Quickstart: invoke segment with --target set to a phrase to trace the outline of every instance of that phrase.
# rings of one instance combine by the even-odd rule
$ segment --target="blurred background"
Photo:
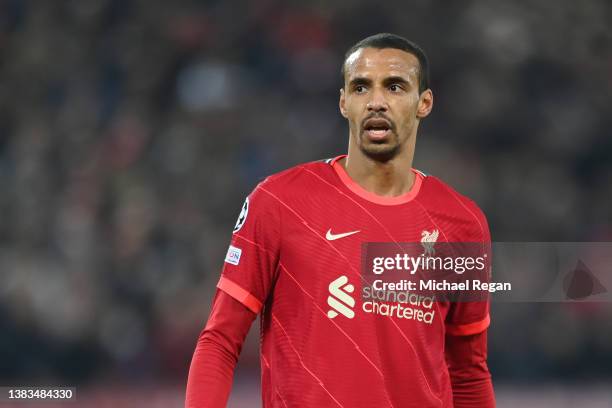
[[[331,157],[346,151],[348,129],[337,108],[343,53],[355,42],[376,32],[394,32],[419,43],[429,55],[435,103],[433,113],[420,127],[415,167],[441,178],[476,201],[488,216],[494,241],[612,241],[612,5],[608,0],[441,1],[310,1],[288,1],[0,0],[0,385],[69,385],[78,387],[79,406],[182,407],[186,376],[196,339],[205,322],[233,226],[246,195],[264,176],[299,163]],[[515,304],[494,304],[489,339],[490,362],[500,407],[612,407],[612,303]],[[230,407],[260,406],[256,324],[242,352]]]

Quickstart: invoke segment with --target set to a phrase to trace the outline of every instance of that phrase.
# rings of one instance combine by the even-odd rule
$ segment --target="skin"
[[[344,87],[340,89],[339,105],[341,114],[346,118],[349,124],[349,136],[348,157],[339,161],[350,177],[367,191],[383,196],[397,196],[407,193],[413,186],[415,175],[408,169],[412,168],[417,132],[420,120],[428,116],[433,106],[433,95],[430,88],[419,94],[418,85],[419,62],[415,56],[402,50],[387,48],[383,49],[363,48],[356,51],[347,58],[345,65]],[[364,128],[365,121],[372,118],[385,118],[391,125],[391,130],[383,140],[373,140]]]

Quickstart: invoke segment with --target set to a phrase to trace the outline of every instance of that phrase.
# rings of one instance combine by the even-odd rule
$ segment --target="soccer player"
[[[495,406],[491,377],[486,363],[489,302],[435,302],[433,320],[384,315],[366,312],[362,298],[361,251],[363,242],[426,242],[430,250],[436,242],[491,242],[487,222],[477,205],[436,178],[412,168],[418,125],[432,110],[433,96],[429,86],[427,57],[416,44],[393,34],[376,34],[357,43],[346,54],[342,69],[345,84],[340,90],[339,107],[349,126],[348,154],[331,159],[299,165],[264,179],[246,199],[236,224],[207,323],[198,340],[189,373],[185,407],[226,407],[235,367],[245,336],[257,314],[261,313],[261,374],[263,407],[275,407],[402,407],[470,407],[487,408]]]

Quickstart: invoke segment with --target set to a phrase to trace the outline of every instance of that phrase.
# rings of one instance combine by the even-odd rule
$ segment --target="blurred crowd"
[[[553,2],[549,0],[441,2],[276,1],[0,0],[0,383],[90,382],[111,380],[183,382],[199,330],[204,324],[233,225],[245,196],[264,176],[299,163],[335,156],[346,151],[348,131],[337,105],[341,81],[340,68],[345,50],[365,36],[383,31],[401,34],[423,46],[430,59],[435,111],[420,126],[415,167],[441,178],[476,201],[487,214],[494,241],[612,241],[612,30],[612,7],[607,0]],[[495,304],[490,337],[491,369],[501,380],[526,380],[612,378],[612,319],[610,304]],[[242,358],[256,363],[257,348],[247,347]]]

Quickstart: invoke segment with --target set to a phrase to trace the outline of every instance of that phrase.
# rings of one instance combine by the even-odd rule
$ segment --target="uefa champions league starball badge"
[[[248,214],[249,200],[248,196],[245,200],[238,218],[233,230],[233,234],[237,232],[241,229],[245,222]]]

